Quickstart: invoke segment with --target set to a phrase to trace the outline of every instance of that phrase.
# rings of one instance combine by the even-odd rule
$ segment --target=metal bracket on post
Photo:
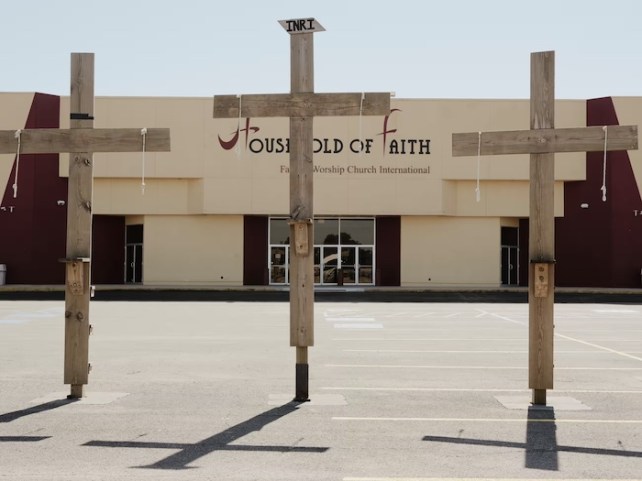
[[[533,278],[532,280],[534,288],[534,296],[537,298],[546,298],[549,294],[549,289],[555,287],[550,285],[551,271],[556,261],[554,260],[531,260],[531,264],[533,264]]]
[[[308,225],[312,225],[312,219],[310,218],[297,220],[293,219],[288,220],[288,224],[294,227],[294,245],[296,254],[303,256],[308,255],[309,249],[308,229]]]
[[[85,287],[84,270],[84,263],[89,263],[91,258],[83,257],[78,257],[76,258],[72,258],[60,259],[59,261],[66,264],[66,283],[69,290],[73,295],[83,295]]]

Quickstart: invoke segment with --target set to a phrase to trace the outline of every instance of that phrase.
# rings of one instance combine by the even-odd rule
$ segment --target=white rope
[[[477,164],[477,169],[476,190],[475,188],[476,196],[476,202],[480,202],[480,172],[481,150],[481,139],[482,133],[480,130],[478,133],[478,141]]]
[[[14,136],[17,140],[16,166],[14,180],[13,189],[14,193],[12,197],[17,198],[18,186],[19,160],[20,160],[21,138],[21,131],[19,128],[14,134]]]
[[[237,131],[240,135],[241,122],[242,116],[241,118],[242,102],[242,96],[243,95],[239,94],[237,96],[239,100],[238,110],[239,110],[238,120]],[[236,143],[235,151],[237,158],[241,159],[241,150],[240,143],[238,140],[240,140],[240,136]]]
[[[606,203],[606,194],[607,190],[606,183],[606,173],[607,153],[607,149],[608,127],[603,125],[604,137],[604,143],[603,166],[603,183],[601,188],[602,192],[602,201]]]
[[[146,142],[147,128],[143,128],[142,130],[141,128],[142,144],[142,169],[141,190],[141,194],[144,195],[145,193],[145,162]]]
[[[363,105],[365,97],[365,92],[362,92],[361,97],[360,103],[359,120],[359,134],[360,148],[359,155],[361,156],[364,147],[363,144],[362,135],[362,131]]]

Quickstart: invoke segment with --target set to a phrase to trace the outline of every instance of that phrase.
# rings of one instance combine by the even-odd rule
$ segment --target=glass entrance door
[[[127,244],[126,249],[126,283],[142,283],[143,251],[143,244]]]
[[[338,255],[337,256],[338,248],[335,246],[319,246],[314,248],[314,264],[315,284],[328,285],[336,285],[338,282],[339,271],[338,273],[339,264]]]
[[[518,247],[508,247],[504,246],[502,249],[502,285],[518,285],[518,271],[517,267],[518,259]]]
[[[270,253],[270,284],[289,284],[289,246],[282,245],[280,246],[271,246]]]
[[[143,283],[143,224],[126,225],[125,266],[125,283]]]
[[[510,227],[501,227],[501,281],[502,285],[510,286],[514,286],[518,285],[519,273],[518,258],[519,254],[518,239],[518,228]]]
[[[314,222],[314,282],[318,285],[374,285],[374,264],[375,220],[371,218],[317,218]],[[269,223],[270,255],[269,264],[270,284],[289,284],[289,266],[290,262],[289,227],[285,218],[271,218]]]

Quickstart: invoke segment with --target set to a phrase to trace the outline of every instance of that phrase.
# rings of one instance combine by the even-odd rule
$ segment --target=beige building
[[[384,117],[317,118],[314,122],[315,161],[314,193],[316,282],[321,285],[397,285],[410,287],[519,285],[525,283],[529,161],[528,155],[452,158],[451,133],[529,129],[529,102],[525,100],[461,100],[391,99],[391,113]],[[213,98],[97,98],[95,127],[170,127],[171,153],[94,154],[94,283],[143,283],[147,285],[287,285],[289,188],[288,119],[212,119]],[[642,265],[642,156],[636,152],[609,154],[609,159],[624,155],[624,162],[607,162],[611,199],[601,205],[602,154],[556,154],[555,213],[558,219],[558,283],[597,285],[639,285]],[[0,241],[0,263],[6,264],[8,283],[64,282],[64,272],[53,260],[64,256],[64,207],[53,203],[65,198],[68,156],[20,156],[19,197],[12,198],[17,156],[1,155],[0,180],[6,185],[0,213],[0,231],[13,233]],[[0,128],[69,127],[69,99],[39,94],[0,94]],[[555,127],[579,127],[604,123],[639,124],[642,117],[642,98],[557,101]],[[582,272],[589,252],[600,252],[607,265],[588,277]],[[51,238],[47,255],[40,246],[43,228]],[[599,175],[591,177],[593,161]],[[628,188],[617,180],[628,177]]]

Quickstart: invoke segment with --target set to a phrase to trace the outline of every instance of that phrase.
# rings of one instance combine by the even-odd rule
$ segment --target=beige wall
[[[515,225],[518,218],[528,217],[529,155],[452,158],[452,133],[525,129],[529,128],[529,102],[525,100],[461,100],[391,99],[391,116],[315,118],[314,136],[323,141],[321,151],[313,158],[318,171],[314,180],[315,215],[351,216],[402,215],[402,285],[498,285],[500,281],[500,225]],[[285,152],[266,152],[272,138],[284,143],[289,135],[288,119],[212,119],[213,98],[117,98],[96,98],[95,127],[170,127],[172,151],[168,153],[95,154],[94,213],[105,215],[123,215],[145,220],[144,281],[148,284],[207,284],[238,285],[242,283],[243,214],[287,215],[289,208],[289,155]],[[586,178],[584,153],[556,155],[555,215],[563,216],[563,182]],[[0,128],[13,129],[23,126],[34,94],[0,94],[3,108],[0,114]],[[585,126],[586,102],[580,100],[556,101],[556,127]],[[642,98],[614,99],[620,123],[638,125],[642,115]],[[638,185],[642,188],[642,155],[638,150],[630,153]],[[0,178],[8,179],[14,155],[0,155]],[[69,98],[61,99],[61,128],[69,127]],[[218,140],[231,141],[240,126],[235,147],[227,151]],[[477,202],[474,194],[479,161],[481,200]],[[69,156],[61,156],[60,175],[67,176]],[[350,149],[363,143],[368,146],[362,153]],[[410,169],[412,173],[390,173],[390,169]],[[144,165],[146,191],[140,190]],[[406,153],[394,153],[394,143]],[[423,146],[430,140],[430,154]]]
[[[314,134],[319,140],[314,160],[319,171],[315,173],[314,202],[316,215],[436,215],[473,216],[477,215],[528,216],[528,156],[493,156],[479,159],[483,201],[479,204],[465,192],[477,180],[477,157],[451,158],[451,141],[453,132],[479,131],[528,128],[529,105],[527,100],[439,100],[393,99],[391,116],[315,118]],[[289,208],[289,155],[285,152],[268,152],[270,142],[286,142],[289,134],[288,120],[283,118],[257,118],[243,119],[212,119],[212,98],[97,98],[95,127],[170,127],[172,151],[168,153],[148,153],[144,156],[146,196],[139,195],[143,169],[142,153],[95,155],[96,212],[107,214],[135,213],[176,214],[286,214]],[[560,127],[585,125],[585,101],[558,101],[556,105],[556,125]],[[585,179],[584,154],[559,154],[555,177],[560,181]],[[227,151],[218,140],[231,141],[240,125],[240,130],[235,147]],[[68,99],[62,99],[61,125],[68,125]],[[413,173],[390,173],[390,169],[412,169]],[[67,175],[67,162],[61,162],[61,175]],[[558,202],[555,213],[562,216],[563,206]],[[362,152],[352,152],[363,142],[366,147]],[[424,146],[430,141],[429,154]]]
[[[446,183],[444,191],[446,197],[444,210],[450,214],[460,216],[482,216],[529,217],[529,184],[528,180],[520,181],[490,181],[481,183],[480,190],[480,201],[476,201],[476,181],[454,181]],[[564,210],[564,183],[557,181],[554,186],[554,210],[555,216],[563,216]]]
[[[150,215],[144,217],[144,283],[148,285],[178,284],[195,285],[242,285],[243,269],[243,216],[184,216]]]
[[[500,284],[500,245],[501,224],[499,218],[469,218],[410,216],[401,219],[401,286],[449,286],[453,285],[496,286]]]

